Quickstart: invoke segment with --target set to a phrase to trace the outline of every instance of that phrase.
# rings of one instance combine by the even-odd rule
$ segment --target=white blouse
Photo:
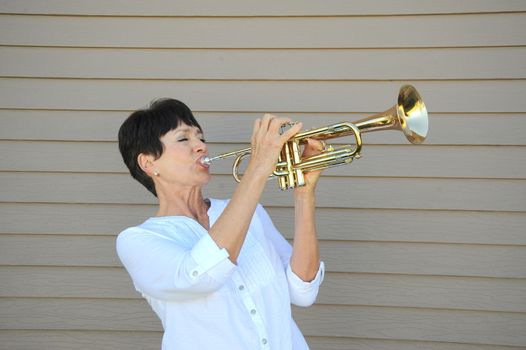
[[[291,303],[300,306],[309,306],[315,301],[324,273],[323,261],[314,280],[306,283],[292,272],[289,263],[292,247],[277,230],[263,207],[258,205],[236,264],[231,262],[227,251],[218,247],[203,227],[193,219],[181,216],[152,217],[139,226],[126,229],[117,237],[117,253],[132,279],[136,288],[149,303],[162,322],[164,330],[162,350],[207,349],[243,350],[262,349],[309,349],[291,314]],[[212,226],[229,201],[212,199],[208,215]]]

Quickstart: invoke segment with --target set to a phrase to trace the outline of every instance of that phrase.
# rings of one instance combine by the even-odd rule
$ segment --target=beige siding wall
[[[364,135],[364,157],[349,166],[329,170],[319,185],[318,216],[322,255],[329,269],[317,305],[293,311],[313,350],[390,350],[508,350],[526,348],[526,5],[525,1],[289,1],[285,2],[237,1],[174,2],[162,0],[143,2],[93,0],[86,2],[24,0],[0,2],[0,349],[159,349],[161,326],[145,302],[135,293],[114,252],[115,234],[155,212],[154,199],[127,175],[117,150],[116,131],[129,112],[160,96],[173,96],[188,103],[203,123],[212,154],[238,148],[247,143],[253,119],[268,111],[302,120],[309,128],[343,120],[352,121],[394,105],[398,89],[405,82],[417,86],[430,110],[430,135],[425,145],[411,146],[396,132]],[[270,183],[262,199],[282,233],[291,238],[291,195]],[[227,198],[235,186],[229,174],[230,163],[214,166],[215,177],[206,195]]]

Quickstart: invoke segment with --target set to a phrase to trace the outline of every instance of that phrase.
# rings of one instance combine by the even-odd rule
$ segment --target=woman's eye
[[[203,138],[199,139],[204,143],[206,143],[206,140]]]
[[[179,141],[177,142],[181,142],[188,141],[188,139],[186,138],[182,138],[177,140]]]

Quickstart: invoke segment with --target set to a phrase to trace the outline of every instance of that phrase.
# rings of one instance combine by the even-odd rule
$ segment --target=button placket
[[[252,298],[249,293],[243,280],[236,272],[231,276],[234,282],[237,287],[243,303],[246,309],[249,313],[253,322],[257,329],[260,341],[260,344],[263,349],[268,349],[269,347],[268,338],[266,330],[262,319],[260,314],[257,310],[256,306]]]

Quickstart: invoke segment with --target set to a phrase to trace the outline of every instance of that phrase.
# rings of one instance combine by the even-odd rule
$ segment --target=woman
[[[159,206],[157,214],[138,226],[126,229],[117,237],[117,252],[138,290],[149,303],[161,320],[164,330],[162,349],[229,349],[308,349],[306,342],[291,316],[291,305],[308,306],[314,302],[324,273],[324,265],[320,262],[314,220],[315,198],[314,192],[319,176],[317,172],[306,174],[307,185],[294,190],[295,208],[295,234],[292,248],[275,228],[269,216],[258,203],[268,177],[274,169],[279,153],[285,142],[301,129],[300,122],[280,135],[280,127],[291,120],[267,114],[255,121],[252,137],[252,153],[242,180],[236,188],[230,200],[204,199],[201,188],[210,181],[209,168],[200,161],[208,154],[202,130],[187,106],[174,98],[155,101],[149,108],[132,113],[119,129],[119,146],[123,159],[133,176],[158,198]],[[316,154],[321,142],[312,140],[304,147],[306,155]]]

